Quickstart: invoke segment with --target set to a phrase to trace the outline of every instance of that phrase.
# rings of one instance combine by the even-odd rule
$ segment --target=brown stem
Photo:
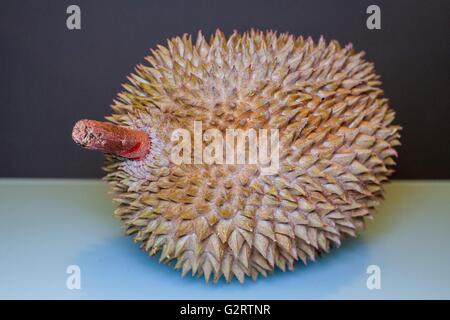
[[[144,132],[123,127],[106,122],[101,122],[93,120],[80,120],[75,125],[72,132],[72,137],[75,142],[85,148],[92,150],[98,150],[105,153],[109,153],[132,159],[141,159],[145,157],[150,150],[151,145],[149,136]]]

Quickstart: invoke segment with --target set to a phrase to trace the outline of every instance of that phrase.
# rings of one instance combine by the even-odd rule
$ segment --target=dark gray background
[[[383,87],[392,107],[397,111],[397,122],[404,127],[396,178],[417,179],[450,178],[449,101],[449,23],[450,1],[230,1],[79,1],[36,1],[11,0],[2,2],[0,13],[0,177],[100,177],[103,155],[82,150],[71,141],[71,129],[76,120],[83,118],[101,119],[112,111],[109,107],[125,78],[156,43],[164,44],[166,38],[187,33],[196,34],[199,29],[209,35],[218,27],[228,34],[234,30],[244,31],[250,28],[269,29],[317,38],[322,34],[328,39],[334,38],[343,43],[352,42],[358,50],[366,50],[368,60],[374,61],[378,73],[382,75]],[[66,9],[71,3],[81,6],[82,30],[71,31],[66,28]],[[366,28],[366,8],[371,4],[380,5],[382,13],[382,29],[371,31]]]

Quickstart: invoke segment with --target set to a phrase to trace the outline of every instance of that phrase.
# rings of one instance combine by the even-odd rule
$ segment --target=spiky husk
[[[394,115],[383,95],[373,64],[363,60],[363,52],[355,53],[351,44],[341,47],[337,41],[325,42],[322,38],[316,43],[310,38],[252,30],[245,34],[234,33],[227,39],[219,30],[207,41],[200,32],[195,43],[186,35],[169,40],[166,47],[158,46],[146,59],[151,65],[138,65],[112,107],[116,113],[106,118],[117,124],[148,131],[152,138],[153,153],[140,163],[108,155],[105,170],[119,205],[115,213],[124,223],[126,230],[151,256],[160,252],[160,260],[166,263],[174,262],[176,268],[181,268],[183,275],[189,272],[216,281],[223,275],[228,282],[235,276],[242,283],[246,275],[256,279],[260,273],[265,276],[277,267],[292,270],[299,259],[306,263],[334,246],[339,246],[345,235],[355,236],[355,231],[364,225],[364,218],[370,218],[383,196],[382,183],[389,179],[396,154],[394,147],[399,145],[399,126],[391,125]],[[262,176],[257,165],[175,165],[168,160],[171,147],[170,133],[178,127],[192,129],[193,120],[203,121],[203,130],[211,128],[279,128],[281,172],[271,176]]]

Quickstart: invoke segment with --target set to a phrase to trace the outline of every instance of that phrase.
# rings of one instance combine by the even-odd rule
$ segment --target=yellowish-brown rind
[[[114,123],[135,129],[148,128],[158,142],[161,151],[140,163],[138,170],[127,160],[109,155],[105,169],[118,205],[115,215],[121,219],[130,235],[151,255],[160,253],[160,260],[165,263],[171,262],[185,274],[189,272],[216,281],[223,277],[229,282],[234,276],[242,283],[246,275],[255,278],[272,272],[275,267],[292,270],[298,259],[305,263],[339,245],[346,235],[355,236],[356,230],[364,226],[364,218],[371,218],[383,195],[382,185],[392,173],[396,155],[395,147],[399,145],[399,126],[393,125],[394,113],[389,107],[373,64],[363,60],[363,52],[355,53],[351,44],[343,47],[336,41],[327,42],[322,38],[316,43],[310,38],[252,30],[244,34],[234,33],[228,38],[219,30],[207,41],[200,32],[195,42],[187,35],[169,40],[166,46],[157,46],[146,59],[150,65],[139,64],[113,105],[114,114],[106,118]],[[278,128],[280,133],[280,171],[277,175],[263,176],[258,165],[175,165],[169,161],[170,133],[178,127],[192,130],[193,120],[202,121],[204,131],[210,128]]]

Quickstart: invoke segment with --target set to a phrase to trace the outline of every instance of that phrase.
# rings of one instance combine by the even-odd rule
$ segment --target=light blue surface
[[[114,206],[104,183],[96,180],[26,180],[0,179],[0,298],[67,299],[320,299],[437,298],[450,298],[450,182],[398,181],[386,186],[386,201],[379,209],[375,220],[371,221],[358,239],[347,239],[341,247],[307,266],[297,265],[296,271],[283,273],[279,271],[267,278],[259,278],[256,283],[247,278],[244,285],[233,283],[205,284],[204,280],[188,276],[182,278],[179,271],[159,263],[156,258],[148,257],[130,238],[124,237],[119,221],[112,217]],[[366,268],[374,263],[381,268],[381,290],[368,290],[366,286]],[[68,290],[66,286],[66,268],[70,265],[78,265],[81,269],[81,290]]]

